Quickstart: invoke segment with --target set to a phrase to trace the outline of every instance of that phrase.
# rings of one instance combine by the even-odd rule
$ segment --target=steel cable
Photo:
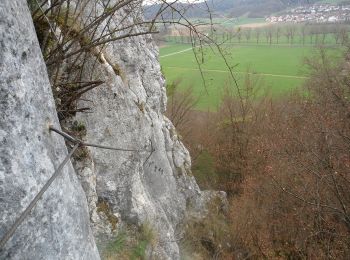
[[[16,230],[25,219],[30,213],[37,203],[53,182],[58,176],[67,162],[68,162],[70,158],[74,153],[80,145],[80,143],[77,143],[70,152],[65,158],[51,177],[45,184],[40,191],[31,202],[28,206],[22,213],[20,216],[14,223],[11,227],[1,239],[0,244],[0,250],[3,248],[6,243],[13,235]]]
[[[77,149],[81,146],[88,146],[100,148],[105,149],[121,151],[133,151],[140,152],[145,150],[132,149],[128,149],[112,147],[88,143],[83,142],[83,141],[71,136],[68,134],[52,126],[49,127],[50,130],[59,134],[66,139],[71,142],[75,145],[70,152],[65,158],[63,162],[62,162],[54,173],[30,203],[26,209],[24,210],[11,227],[0,240],[0,250],[2,250],[7,242],[13,235],[17,229],[25,219],[30,213],[40,199],[60,173],[65,165],[69,160]],[[152,149],[149,155],[144,163],[144,165],[155,150],[151,142]]]
[[[69,141],[75,144],[75,143],[79,143],[83,146],[87,146],[99,148],[104,149],[120,151],[131,152],[139,152],[148,151],[145,149],[131,149],[123,148],[113,147],[102,145],[95,144],[83,142],[83,141],[72,136],[52,126],[49,127],[50,130],[59,134]],[[152,152],[153,150],[149,151]]]

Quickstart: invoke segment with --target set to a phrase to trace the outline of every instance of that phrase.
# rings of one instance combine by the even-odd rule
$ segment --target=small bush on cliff
[[[105,52],[108,44],[117,41],[127,39],[131,41],[139,36],[158,33],[157,28],[162,25],[173,25],[185,27],[190,33],[193,47],[200,46],[199,51],[194,52],[201,72],[201,65],[203,58],[202,47],[204,43],[214,45],[220,50],[220,46],[213,39],[199,29],[202,23],[196,24],[185,18],[186,11],[178,8],[191,8],[191,6],[182,7],[164,0],[155,14],[151,19],[144,21],[142,13],[142,0],[101,1],[89,0],[85,1],[79,0],[75,1],[71,0],[27,0],[30,8],[40,44],[48,70],[57,107],[59,117],[61,120],[71,116],[78,112],[89,112],[89,107],[77,107],[77,102],[83,94],[101,85],[104,80],[99,80],[100,74],[94,72],[97,64],[101,63],[111,66],[115,73],[123,78],[125,76],[119,65],[110,62]],[[176,15],[164,16],[164,13],[172,13]]]
[[[139,228],[131,227],[124,227],[119,231],[117,236],[113,241],[108,244],[106,248],[102,250],[103,252],[102,254],[104,258],[108,260],[121,259],[146,259],[146,252],[148,248],[152,248],[157,242],[157,238],[150,224],[144,222]]]
[[[119,220],[118,219],[112,212],[109,204],[108,201],[102,198],[99,198],[96,207],[97,205],[97,212],[102,213],[104,214],[111,226],[113,232],[114,230],[115,232]]]
[[[225,213],[222,209],[222,201],[218,198],[214,198],[207,203],[207,213],[201,218],[191,218],[185,223],[184,236],[180,241],[180,247],[183,252],[185,259],[218,259],[219,257],[223,257],[223,253],[229,251],[231,247],[229,242],[231,239],[231,235],[229,231],[229,225]]]
[[[191,87],[187,87],[186,89],[179,89],[179,85],[182,79],[177,79],[171,83],[167,84],[166,89],[167,91],[168,101],[166,114],[172,122],[176,128],[181,132],[181,136],[187,135],[189,130],[187,130],[191,128],[191,122],[190,111],[194,108],[198,101],[198,98],[195,98]]]

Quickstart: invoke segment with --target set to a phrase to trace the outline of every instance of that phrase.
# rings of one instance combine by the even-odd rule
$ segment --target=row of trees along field
[[[277,99],[256,96],[261,83],[256,75],[247,74],[245,82],[240,88],[240,98],[233,86],[227,86],[221,105],[217,112],[203,112],[191,110],[196,101],[189,93],[176,90],[176,84],[170,85],[168,116],[172,118],[187,145],[190,149],[193,160],[193,173],[202,189],[224,190],[228,195],[229,203],[228,210],[224,210],[214,201],[208,214],[199,225],[198,222],[188,223],[185,237],[181,245],[189,251],[193,251],[204,259],[348,259],[350,252],[350,80],[350,50],[345,51],[343,60],[335,62],[328,58],[324,50],[320,50],[319,56],[306,61],[312,72],[303,90]]]
[[[243,27],[228,28],[218,27],[208,31],[209,37],[217,42],[233,43],[278,44],[344,44],[349,36],[350,26],[346,24],[309,24],[305,25],[291,24],[286,24],[284,25],[273,25],[256,28],[241,28]],[[193,39],[188,34],[185,30],[177,32],[177,36],[163,36],[163,40],[178,43],[192,43]]]

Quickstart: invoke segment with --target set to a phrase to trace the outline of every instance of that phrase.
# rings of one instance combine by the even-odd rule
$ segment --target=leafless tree
[[[188,86],[182,91],[180,88],[181,79],[178,79],[167,85],[167,89],[168,103],[166,115],[169,117],[174,125],[179,131],[183,137],[187,136],[190,130],[190,125],[192,120],[190,112],[194,108],[198,101],[198,97],[195,97],[192,92],[193,92],[192,87]]]
[[[257,44],[259,44],[259,42],[261,31],[259,28],[256,28],[255,31],[255,35]]]
[[[305,45],[305,39],[307,34],[307,30],[306,25],[303,25],[301,28],[300,32],[302,41],[302,44]]]
[[[265,29],[265,33],[267,44],[268,42],[271,46],[272,42],[273,32],[273,27],[271,26],[267,27]]]
[[[244,32],[243,30],[246,40],[247,44],[248,43],[251,37],[251,28],[246,28],[245,30],[244,28]]]
[[[278,26],[277,26],[275,31],[276,37],[276,41],[277,45],[279,42],[279,38],[281,35],[281,28]]]
[[[291,37],[290,32],[287,27],[286,27],[284,31],[284,34],[287,39],[287,43],[290,43],[290,39]]]
[[[237,38],[239,43],[241,43],[242,33],[242,29],[240,28],[238,28],[236,35]]]
[[[293,25],[289,25],[291,26],[287,26],[286,30],[286,34],[288,39],[288,43],[290,38],[290,43],[293,44],[295,35],[296,33],[296,27]]]

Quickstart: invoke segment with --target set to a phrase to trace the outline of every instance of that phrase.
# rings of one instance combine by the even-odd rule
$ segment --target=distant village
[[[267,22],[274,23],[300,23],[304,22],[317,23],[334,23],[345,22],[350,21],[350,4],[342,5],[320,4],[310,6],[303,6],[295,8],[291,10],[287,13],[283,15],[277,16],[271,16],[265,19]]]

